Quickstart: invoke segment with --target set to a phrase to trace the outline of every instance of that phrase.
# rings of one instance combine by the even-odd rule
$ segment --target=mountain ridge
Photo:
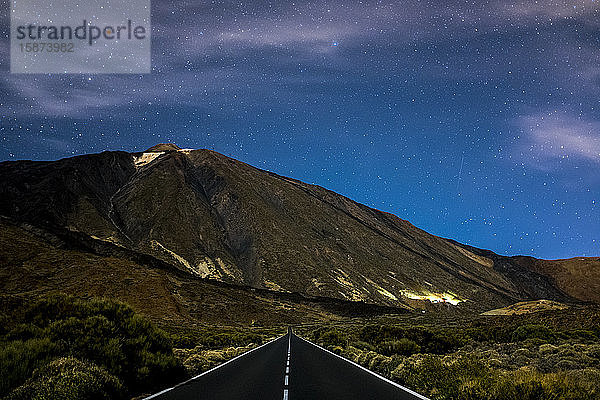
[[[429,234],[395,215],[371,208],[324,188],[263,170],[207,149],[192,150],[161,143],[141,153],[109,152],[45,162],[23,161],[0,162],[0,214],[12,220],[55,229],[64,228],[154,257],[187,273],[209,279],[284,292],[291,292],[399,307],[424,307],[429,302],[440,302],[483,311],[521,301],[543,298],[559,301],[589,301],[587,292],[574,295],[556,283],[552,275],[543,268],[524,264],[517,260]]]

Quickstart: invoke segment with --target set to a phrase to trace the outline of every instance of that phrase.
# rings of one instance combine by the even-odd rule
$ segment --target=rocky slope
[[[88,239],[147,255],[192,276],[283,292],[290,292],[399,307],[420,307],[439,302],[480,311],[503,306],[519,301],[543,298],[561,301],[597,299],[568,289],[561,282],[560,266],[546,269],[544,261],[529,263],[466,246],[428,234],[396,216],[367,207],[326,189],[264,171],[209,150],[183,150],[171,144],[160,144],[142,153],[108,152],[48,162],[21,161],[0,163],[0,215],[17,224],[30,224],[51,232],[69,233],[74,241]],[[589,269],[599,271],[599,260],[589,260]]]

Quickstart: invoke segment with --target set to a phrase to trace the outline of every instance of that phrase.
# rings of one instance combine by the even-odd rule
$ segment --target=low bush
[[[6,400],[116,400],[125,398],[122,383],[114,376],[110,374],[104,369],[88,362],[84,362],[73,358],[59,358],[40,368],[35,370],[32,377],[25,383],[7,395]]]
[[[441,356],[428,354],[430,355],[419,355],[408,358],[392,372],[392,377],[400,383],[416,390],[420,393],[433,399],[458,399],[463,386],[469,387],[469,393],[478,393],[478,386],[489,386],[490,371],[481,361],[469,356],[465,356],[454,359],[448,359]]]
[[[57,347],[49,338],[36,338],[24,341],[18,340],[12,341],[5,343],[0,346],[0,397],[6,394],[13,388],[23,383],[31,374],[36,369],[50,362],[57,354]]]
[[[497,373],[494,383],[489,389],[489,395],[483,399],[500,400],[510,400],[514,399],[533,400],[560,399],[565,400],[591,400],[600,398],[600,371],[594,370],[584,370],[545,374],[540,373],[534,370],[527,368],[509,372]]]
[[[360,341],[353,341],[348,345],[361,350],[371,351],[375,351],[377,349],[371,344],[366,342]]]
[[[175,349],[175,354],[181,361],[185,367],[189,375],[196,375],[206,371],[230,359],[238,356],[256,347],[256,344],[252,344],[242,347],[232,347],[216,350],[209,350],[205,349],[201,346],[198,346],[193,349]]]
[[[464,333],[456,330],[444,329],[435,329],[419,326],[408,327],[377,325],[367,325],[360,329],[357,336],[360,341],[368,343],[380,349],[387,354],[411,354],[417,352],[440,354],[444,354],[455,350],[465,345],[469,339]],[[391,345],[399,341],[403,341],[398,353],[392,353]],[[416,346],[412,345],[413,342]]]
[[[381,343],[377,346],[377,351],[382,354],[389,356],[397,354],[408,356],[420,352],[421,348],[418,344],[411,340],[406,338],[402,338],[398,340],[391,340],[385,341]]]
[[[323,345],[328,346],[342,346],[344,347],[348,345],[348,339],[346,335],[342,332],[335,329],[331,329],[324,332],[320,335],[320,341]]]
[[[557,334],[549,328],[542,325],[528,324],[517,327],[513,332],[511,336],[511,341],[516,342],[523,341],[529,339],[538,339],[542,341],[542,342],[551,343],[555,342],[557,338]]]
[[[189,349],[201,346],[206,349],[221,349],[227,347],[239,347],[251,344],[262,344],[266,337],[270,337],[274,335],[273,333],[258,333],[250,331],[226,329],[215,327],[211,327],[191,333],[187,332],[183,333],[175,333],[171,334],[172,343],[175,348],[184,348]]]

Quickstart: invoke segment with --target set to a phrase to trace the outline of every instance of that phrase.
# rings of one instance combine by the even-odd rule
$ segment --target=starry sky
[[[428,232],[507,255],[525,254],[543,258],[600,256],[600,1],[516,1],[512,0],[442,1],[247,1],[154,0],[152,6],[152,74],[143,75],[9,75],[9,1],[0,0],[0,160],[48,160],[106,150],[141,151],[159,142],[173,142],[184,148],[209,148],[267,170],[320,185],[368,205],[395,214]]]

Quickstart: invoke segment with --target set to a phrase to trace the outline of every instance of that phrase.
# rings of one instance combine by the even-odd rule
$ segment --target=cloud
[[[571,160],[589,162],[600,165],[600,122],[586,119],[564,112],[549,112],[551,113],[531,115],[521,117],[516,121],[516,125],[523,132],[523,138],[516,148],[518,157],[526,163],[538,168],[547,170],[557,168],[565,161]]]
[[[541,75],[535,70],[535,79],[545,80],[534,87],[542,91],[558,82],[574,91],[595,97],[600,72],[597,61],[600,54],[595,43],[581,47],[581,40],[571,40],[566,44],[544,43],[544,52],[536,52],[532,44],[503,51],[493,44],[501,40],[514,43],[533,26],[564,32],[559,24],[549,25],[543,17],[583,19],[587,27],[591,11],[599,7],[590,0],[580,1],[575,9],[570,2],[531,4],[527,1],[494,0],[474,6],[469,3],[407,0],[395,3],[368,1],[350,4],[339,1],[278,2],[271,5],[261,2],[190,3],[184,0],[170,2],[153,2],[153,74],[149,76],[128,76],[94,77],[92,82],[76,76],[19,76],[4,74],[0,77],[0,91],[4,98],[0,110],[2,115],[74,117],[120,113],[123,109],[141,107],[149,103],[166,106],[193,105],[208,95],[213,104],[227,101],[224,93],[263,95],[271,101],[274,92],[282,100],[298,95],[295,83],[319,85],[339,80],[346,83],[349,73],[359,80],[374,76],[402,74],[407,79],[451,80],[463,83],[505,78],[518,64],[522,66],[524,79],[530,79],[532,65],[544,67]],[[0,38],[0,67],[8,70],[8,41]],[[564,54],[570,54],[568,63],[561,61]]]

